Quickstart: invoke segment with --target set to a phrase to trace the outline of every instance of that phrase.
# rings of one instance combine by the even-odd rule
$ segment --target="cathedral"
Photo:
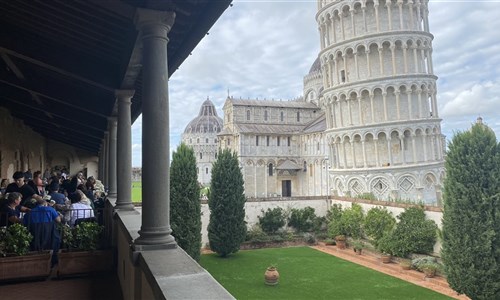
[[[199,116],[187,126],[183,139],[186,144],[192,145],[197,153],[201,182],[205,184],[209,181],[209,161],[214,160],[217,147],[232,149],[238,153],[245,182],[245,196],[255,198],[335,195],[339,196],[375,198],[382,200],[423,202],[431,205],[440,204],[444,169],[445,139],[441,132],[436,95],[436,77],[433,73],[432,56],[432,35],[429,31],[428,18],[428,0],[353,0],[333,1],[319,0],[316,18],[320,34],[320,52],[303,82],[303,97],[288,101],[227,98],[223,108],[223,123],[219,119],[197,131],[192,123],[200,118],[205,105],[210,105],[214,118],[218,118],[212,103],[205,101]]]

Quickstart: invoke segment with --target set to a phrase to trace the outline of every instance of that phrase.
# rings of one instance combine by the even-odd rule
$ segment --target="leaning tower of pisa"
[[[439,203],[444,172],[444,138],[441,131],[436,99],[436,77],[433,73],[432,54],[433,35],[429,32],[428,13],[428,0],[339,0],[335,1],[319,0],[316,18],[319,26],[321,49],[319,56],[323,81],[320,103],[326,110],[327,129],[330,163],[330,186],[335,194],[354,197],[369,193],[380,199],[422,201],[429,204]]]

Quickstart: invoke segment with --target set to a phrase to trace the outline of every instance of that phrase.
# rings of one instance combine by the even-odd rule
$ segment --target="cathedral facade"
[[[429,204],[439,204],[444,173],[444,156],[445,140],[441,132],[436,95],[436,77],[433,73],[432,58],[432,35],[428,29],[428,0],[353,0],[333,1],[319,0],[316,17],[320,34],[321,51],[304,79],[303,98],[287,101],[243,99],[227,98],[223,108],[224,116],[223,126],[217,137],[218,147],[232,149],[238,153],[245,181],[245,192],[247,197],[302,196],[333,195],[422,202]]]

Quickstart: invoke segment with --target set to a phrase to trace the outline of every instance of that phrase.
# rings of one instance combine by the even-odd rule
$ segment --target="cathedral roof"
[[[236,129],[237,127],[237,132],[243,133],[264,134],[286,134],[299,133],[303,129],[304,125],[280,124],[254,124],[240,123],[235,125]]]
[[[235,106],[249,106],[272,107],[295,108],[304,108],[317,109],[318,107],[314,104],[303,101],[289,101],[267,100],[260,100],[244,99],[240,99],[228,98],[227,101],[231,102]]]
[[[317,57],[315,61],[313,63],[310,69],[308,74],[316,73],[317,72],[321,72],[321,63],[319,57]]]
[[[318,118],[309,123],[309,124],[305,126],[304,131],[305,133],[324,132],[326,129],[326,117],[324,113],[322,113]]]
[[[223,121],[217,114],[214,104],[207,98],[203,103],[200,109],[199,115],[190,122],[185,128],[184,133],[219,133],[223,126]]]

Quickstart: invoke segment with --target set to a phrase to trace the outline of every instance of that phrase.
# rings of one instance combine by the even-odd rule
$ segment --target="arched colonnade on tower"
[[[421,163],[440,161],[443,159],[443,139],[438,126],[425,126],[412,128],[371,131],[360,133],[359,132],[341,135],[339,134],[331,135],[328,141],[330,157],[338,157],[339,159],[333,162],[332,169],[348,169],[375,168],[397,166],[409,166]]]
[[[332,1],[320,1],[318,20],[322,49],[334,43],[338,43],[364,35],[396,30],[403,31],[424,31],[429,32],[428,11],[427,0],[361,0],[359,1],[344,1],[343,5],[330,5]]]
[[[427,81],[410,83],[396,83],[383,86],[376,86],[369,89],[364,87],[334,94],[329,94],[322,99],[326,104],[326,119],[328,128],[339,128],[396,121],[402,121],[435,118],[438,118],[435,82],[432,80]]]
[[[405,34],[396,34],[389,38],[385,38],[381,40],[359,41],[359,43],[343,45],[327,50],[321,54],[321,66],[323,77],[323,83],[326,89],[333,88],[340,85],[365,80],[372,80],[381,77],[393,76],[411,74],[433,74],[432,51],[432,36],[421,33],[414,33],[411,38]]]

